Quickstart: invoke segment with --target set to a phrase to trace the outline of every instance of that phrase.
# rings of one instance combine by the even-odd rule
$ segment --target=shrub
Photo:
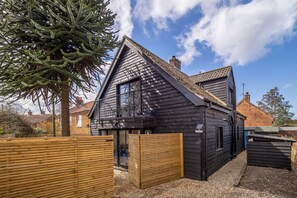
[[[35,133],[33,127],[18,114],[16,112],[9,109],[3,109],[5,110],[0,110],[0,124],[1,132],[0,132],[2,135],[9,134],[14,134],[17,136],[15,137],[19,137],[36,136],[34,135]]]

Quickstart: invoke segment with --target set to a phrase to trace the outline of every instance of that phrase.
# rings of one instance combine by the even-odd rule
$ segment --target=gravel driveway
[[[243,177],[242,178],[240,184],[241,187],[253,190],[261,191],[265,189],[267,191],[274,194],[285,197],[289,197],[296,198],[297,196],[297,172],[290,171],[283,169],[268,168],[264,167],[248,166]]]
[[[265,191],[259,191],[252,189],[247,189],[240,187],[233,187],[239,177],[241,171],[243,167],[246,162],[246,153],[242,152],[237,158],[231,161],[224,166],[219,170],[209,177],[208,181],[199,181],[182,178],[182,179],[145,189],[137,189],[134,185],[130,183],[128,177],[128,173],[123,171],[115,170],[115,197],[159,197],[212,197],[210,198],[217,197],[284,197],[279,195],[275,195],[269,192]]]

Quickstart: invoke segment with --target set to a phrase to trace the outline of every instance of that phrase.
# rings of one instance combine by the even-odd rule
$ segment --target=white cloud
[[[295,35],[294,26],[296,22],[297,6],[297,0],[255,0],[246,4],[239,4],[235,1],[231,2],[228,6],[222,6],[216,3],[210,5],[212,9],[203,9],[203,17],[197,24],[192,27],[190,31],[179,38],[179,44],[184,50],[180,58],[185,65],[192,63],[194,57],[200,55],[194,42],[198,42],[211,48],[217,56],[225,61],[225,64],[235,64],[242,65],[260,58],[269,52],[272,46],[282,44],[286,39]]]
[[[287,83],[282,87],[285,89],[286,89],[290,88],[294,86],[295,85],[291,83]]]
[[[130,0],[111,0],[109,6],[109,7],[113,12],[117,14],[115,22],[115,29],[119,30],[119,36],[120,40],[124,35],[131,37],[132,36],[133,28]]]
[[[150,19],[156,24],[158,29],[166,29],[168,28],[167,21],[168,19],[173,20],[175,20],[186,14],[188,11],[192,9],[199,4],[200,0],[149,0],[151,1],[145,0],[137,0],[134,9],[133,13],[135,18],[139,20],[143,23]]]

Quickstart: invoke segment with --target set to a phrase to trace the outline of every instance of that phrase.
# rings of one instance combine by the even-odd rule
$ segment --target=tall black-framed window
[[[236,135],[237,140],[239,140],[240,130],[239,126],[237,126],[237,137]]]
[[[118,99],[118,108],[119,106],[118,116],[122,117],[129,116],[133,116],[141,114],[141,87],[140,80],[134,80],[126,83],[120,84],[118,87],[118,94],[119,92]]]
[[[222,149],[223,147],[223,127],[216,127],[216,147],[217,151],[218,149]]]

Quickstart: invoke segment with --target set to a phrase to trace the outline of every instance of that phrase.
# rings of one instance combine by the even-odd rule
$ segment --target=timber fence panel
[[[181,133],[176,133],[174,134],[169,134],[129,135],[129,150],[130,154],[129,159],[129,173],[130,181],[135,185],[140,188],[145,188],[153,186],[181,178],[184,174],[183,165],[183,137]]]
[[[297,143],[293,143],[292,145],[291,152],[291,159],[292,167],[294,171],[297,171]]]
[[[112,197],[114,188],[113,173],[113,136],[101,136],[99,137],[70,137],[48,138],[32,138],[0,140],[0,197],[14,198],[15,197],[25,198],[44,197],[70,197]]]

